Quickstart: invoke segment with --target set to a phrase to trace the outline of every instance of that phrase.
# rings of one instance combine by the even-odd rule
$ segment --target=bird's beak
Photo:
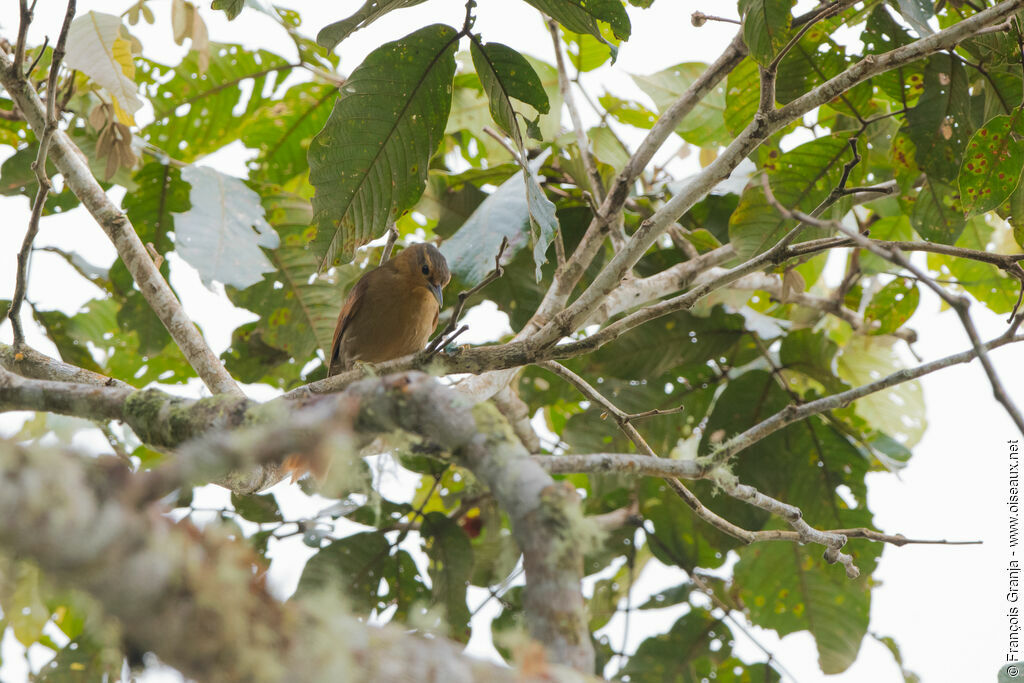
[[[443,299],[442,290],[441,286],[435,283],[430,283],[429,287],[436,299],[438,303],[439,308],[443,308]]]

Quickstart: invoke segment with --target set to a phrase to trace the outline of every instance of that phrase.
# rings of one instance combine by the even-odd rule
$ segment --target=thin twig
[[[464,309],[466,302],[471,296],[499,278],[504,274],[504,269],[501,263],[501,259],[509,244],[507,236],[503,238],[496,256],[494,269],[488,273],[480,283],[468,290],[464,290],[459,293],[457,302],[449,321],[441,333],[436,336],[424,351],[426,358],[430,358],[469,328],[467,325],[452,334],[450,338],[445,339],[456,327]]]
[[[951,294],[916,266],[912,264],[900,250],[890,245],[884,246],[847,227],[838,221],[825,221],[784,207],[772,193],[769,186],[765,190],[767,200],[783,215],[819,227],[837,230],[852,239],[857,245],[870,251],[876,255],[897,265],[912,273],[917,277],[956,312],[985,371],[996,399],[1004,408],[1022,434],[1024,434],[1024,417],[1005,389],[989,357],[986,349],[969,314],[970,301],[966,297]]]
[[[53,51],[47,84],[47,93],[44,128],[40,137],[37,156],[32,165],[38,186],[25,236],[17,257],[17,271],[14,292],[8,312],[8,317],[12,325],[14,346],[21,349],[25,340],[20,318],[20,309],[27,292],[27,284],[32,245],[37,234],[46,199],[53,185],[46,172],[47,157],[52,139],[58,125],[56,112],[57,80],[61,62],[64,56],[67,35],[76,10],[76,0],[69,0],[59,37]],[[31,19],[31,11],[22,0],[23,25],[27,26]],[[23,35],[19,34],[19,43],[23,52]]]

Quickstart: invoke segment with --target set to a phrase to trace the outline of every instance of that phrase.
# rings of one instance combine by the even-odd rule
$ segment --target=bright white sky
[[[930,427],[908,466],[899,476],[881,473],[869,475],[869,501],[877,529],[914,538],[981,539],[984,545],[886,547],[876,576],[882,585],[873,594],[871,632],[897,637],[907,667],[928,683],[990,680],[1003,662],[1009,634],[1007,619],[1007,439],[1021,438],[993,396],[977,362],[930,375],[923,380]],[[658,0],[649,11],[630,9],[634,38],[622,47],[617,65],[585,76],[584,83],[595,97],[605,91],[647,102],[627,74],[647,74],[683,61],[712,61],[732,36],[736,27],[712,22],[699,29],[690,25],[689,16],[694,9],[709,10],[707,3]],[[550,62],[553,54],[547,33],[536,12],[523,3],[500,0],[481,0],[476,28],[489,41],[503,42]],[[353,34],[341,48],[343,71],[350,71],[373,47],[427,23],[443,21],[460,27],[465,4],[454,0],[433,0],[420,6],[390,14],[368,30]],[[232,329],[251,317],[202,287],[193,269],[172,257],[172,281],[182,296],[186,311],[200,324],[216,353],[227,347]],[[35,254],[28,295],[42,309],[58,308],[69,314],[97,294],[53,254]],[[96,264],[110,264],[115,251],[87,213],[78,210],[43,220],[36,246],[53,245],[78,252]],[[969,343],[952,312],[940,313],[937,299],[926,292],[910,325],[920,333],[916,352],[927,361],[969,348]],[[230,25],[220,12],[203,10],[212,40],[265,48],[294,57],[287,35],[268,18],[248,10]],[[780,639],[772,632],[751,628],[750,632],[798,682],[821,680],[813,639],[805,632]],[[17,253],[28,218],[27,199],[0,197],[0,215],[7,217],[0,233],[0,298],[11,298]],[[838,682],[903,680],[888,650],[870,638],[864,642],[858,660],[847,672],[831,679]],[[169,1],[153,0],[158,26],[133,26],[147,57],[174,64],[185,51],[171,42]],[[308,550],[295,540],[272,547],[271,583],[282,596],[291,593]],[[362,0],[338,2],[280,2],[301,12],[308,35],[357,9]],[[680,614],[679,608],[633,613],[629,631],[629,651],[648,635],[666,630]],[[1024,367],[1024,348],[998,350],[992,355],[1016,404],[1024,405],[1020,368]],[[65,7],[61,0],[40,0],[30,42],[37,45],[45,34],[56,37]],[[682,571],[650,567],[632,594],[634,606],[651,594],[685,580]],[[9,634],[2,641],[0,679],[14,682],[27,676],[21,649]],[[310,514],[322,506],[281,485],[274,489],[288,519]],[[983,339],[993,338],[1005,330],[1005,321],[976,304],[971,308]],[[473,341],[494,338],[506,324],[494,314],[471,317]],[[245,149],[237,148],[203,161],[225,172],[242,175]],[[17,27],[16,3],[11,0],[0,5],[0,34],[13,41]],[[737,655],[749,661],[763,661],[766,655],[735,627]],[[120,12],[131,3],[82,0],[78,11]],[[209,486],[195,504],[218,507],[228,502],[224,490]],[[479,656],[497,658],[484,628],[468,649]],[[56,354],[52,344],[36,331],[26,315],[29,343],[44,352]],[[24,416],[0,416],[0,434],[15,432]],[[616,647],[622,644],[622,619],[618,616],[606,629]],[[388,487],[409,487],[409,479],[393,478],[384,467]],[[266,387],[251,387],[250,396],[262,399],[273,395]],[[483,602],[483,590],[471,590],[470,609]],[[668,143],[659,161],[676,151],[679,139]],[[0,340],[11,342],[10,325],[0,325]],[[479,615],[490,620],[496,609],[492,600]],[[175,674],[146,676],[147,680],[179,680]],[[175,391],[196,395],[202,389],[196,384]],[[47,660],[43,650],[31,657],[35,667]],[[723,5],[715,11],[734,17],[735,7]],[[635,144],[638,137],[623,129],[625,139]]]

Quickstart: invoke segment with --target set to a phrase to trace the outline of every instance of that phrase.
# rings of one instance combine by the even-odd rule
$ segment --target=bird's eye
[[[429,275],[430,270],[428,266],[427,265],[423,265],[421,269],[421,272],[425,275]]]

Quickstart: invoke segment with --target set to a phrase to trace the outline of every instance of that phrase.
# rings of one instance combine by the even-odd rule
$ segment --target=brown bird
[[[451,277],[447,262],[439,250],[431,244],[420,243],[407,247],[387,262],[363,275],[349,293],[342,308],[334,334],[328,374],[333,375],[351,368],[356,361],[375,363],[397,358],[421,350],[436,327],[442,302],[442,290]]]

